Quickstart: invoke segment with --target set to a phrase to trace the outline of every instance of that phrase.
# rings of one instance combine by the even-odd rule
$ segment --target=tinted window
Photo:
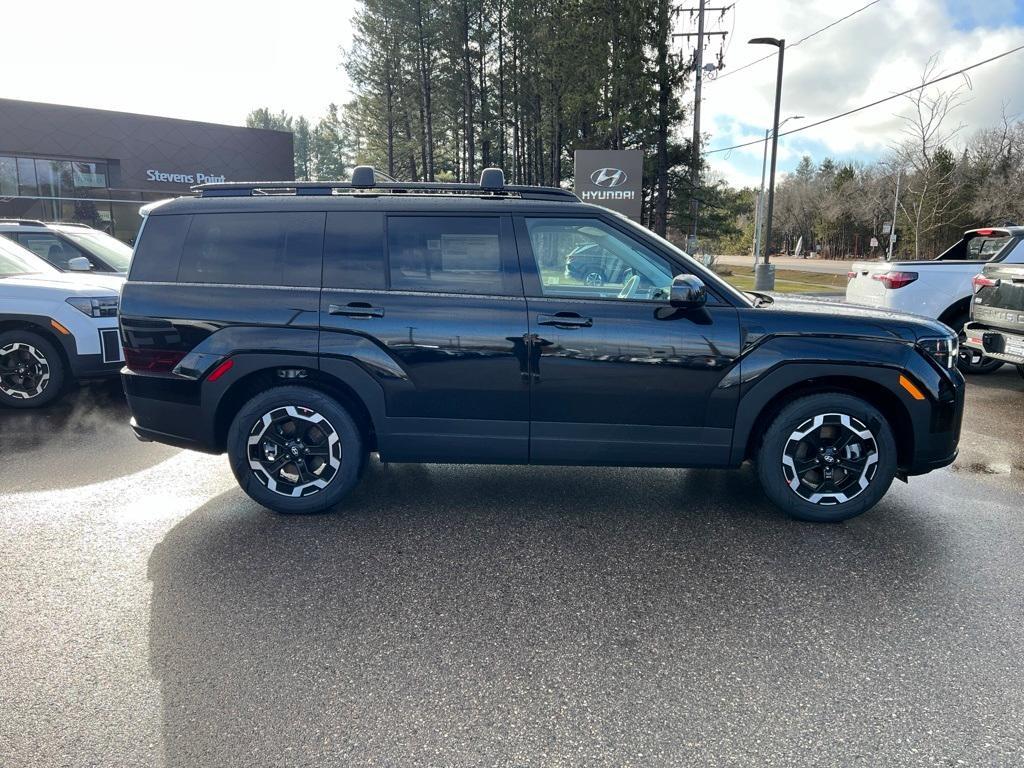
[[[510,295],[521,295],[518,272],[512,269],[507,256],[503,255],[500,222],[499,217],[462,217],[444,216],[428,217],[394,216],[388,218],[388,251],[392,289],[441,292]]]
[[[279,212],[275,213],[245,213],[197,214],[193,216],[182,254],[178,277],[179,282],[288,286],[320,286],[320,279],[325,213]]]
[[[324,250],[323,287],[342,288],[383,289],[387,286],[384,253],[384,214],[339,212],[327,214],[327,219]]]
[[[170,282],[175,280],[178,270],[183,245],[192,216],[184,215],[154,215],[147,218],[143,225],[142,235],[137,245],[131,263],[130,280],[149,281]]]

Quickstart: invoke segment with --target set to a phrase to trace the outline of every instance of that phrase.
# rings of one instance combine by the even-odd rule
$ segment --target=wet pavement
[[[1021,765],[1024,759],[1024,380],[1010,368],[971,382],[961,457],[955,466],[895,487],[875,510],[843,525],[807,525],[788,520],[764,502],[753,472],[372,465],[355,495],[336,513],[302,518],[279,517],[256,506],[237,489],[225,460],[133,440],[116,386],[91,386],[45,412],[0,411],[0,766],[552,765]]]

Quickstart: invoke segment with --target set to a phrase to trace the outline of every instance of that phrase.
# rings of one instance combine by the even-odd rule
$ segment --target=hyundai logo
[[[593,172],[590,177],[592,183],[596,186],[610,188],[618,187],[626,182],[627,178],[627,174],[620,169],[614,168],[601,168]]]

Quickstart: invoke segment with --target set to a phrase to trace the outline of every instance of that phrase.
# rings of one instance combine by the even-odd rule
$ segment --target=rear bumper
[[[1016,354],[1007,351],[1008,341],[1012,345],[1024,349],[1024,336],[1003,330],[990,327],[974,322],[970,322],[964,327],[966,338],[963,346],[983,352],[988,357],[1014,364],[1024,364],[1024,354]]]
[[[165,443],[179,447],[211,453],[218,453],[213,434],[214,416],[205,412],[202,406],[199,383],[179,378],[136,374],[122,369],[122,382],[132,417],[131,422],[132,429],[140,440]]]

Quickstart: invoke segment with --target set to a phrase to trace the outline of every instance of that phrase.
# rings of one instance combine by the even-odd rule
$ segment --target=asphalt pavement
[[[90,386],[48,411],[0,413],[0,766],[577,766],[920,765],[1015,766],[1024,764],[1024,408],[1024,381],[1008,368],[970,384],[962,457],[954,467],[895,486],[875,511],[842,525],[811,525],[788,520],[766,503],[750,468],[734,471],[371,465],[357,493],[337,512],[311,517],[283,518],[258,507],[237,489],[224,459],[134,441],[116,386]]]

